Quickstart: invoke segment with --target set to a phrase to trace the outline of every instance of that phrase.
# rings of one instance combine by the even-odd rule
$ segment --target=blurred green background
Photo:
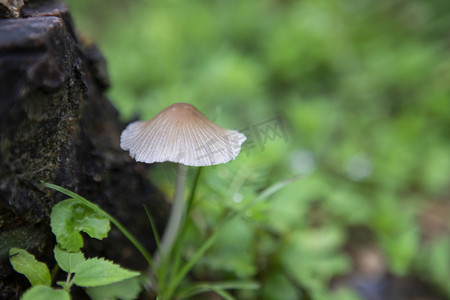
[[[225,165],[204,169],[198,202],[192,215],[194,221],[185,255],[189,255],[214,226],[214,220],[223,210],[238,209],[264,189],[281,180],[300,174],[302,178],[251,209],[246,218],[234,224],[194,270],[190,280],[254,279],[263,285],[258,291],[236,292],[239,299],[417,299],[401,294],[387,298],[390,291],[405,290],[434,299],[450,299],[450,0],[341,0],[292,1],[286,0],[196,0],[110,1],[68,0],[76,25],[97,44],[107,59],[112,85],[108,94],[120,112],[123,121],[151,118],[162,109],[175,102],[189,102],[221,126],[241,130],[249,136],[246,145],[237,160]],[[151,175],[158,185],[170,195],[173,183],[170,165],[155,165]]]

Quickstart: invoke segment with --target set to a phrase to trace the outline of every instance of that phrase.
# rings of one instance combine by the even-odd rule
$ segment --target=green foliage
[[[184,264],[179,263],[185,247],[183,243],[188,227],[190,224],[189,219],[185,219],[182,230],[177,238],[178,240],[172,251],[172,256],[168,256],[161,264],[161,266],[155,271],[159,286],[158,295],[161,299],[172,299],[177,293],[179,297],[183,297],[183,291],[179,290],[182,282],[191,270],[201,263],[203,256],[216,244],[218,239],[236,222],[242,218],[256,204],[268,199],[272,195],[293,182],[299,178],[295,177],[277,183],[269,187],[263,191],[243,207],[235,211],[227,212],[218,219],[216,221],[210,236],[202,240],[197,247],[186,260]],[[195,294],[210,290],[214,291],[218,294],[227,299],[232,299],[234,298],[218,286],[226,286],[228,290],[229,288],[254,289],[258,287],[253,281],[245,284],[234,284],[230,285],[227,283],[205,284],[200,284],[201,288],[188,289],[191,296]],[[198,176],[197,176],[188,204],[188,214],[191,212],[192,204],[195,194],[196,186],[198,182]]]
[[[149,264],[152,268],[158,287],[158,299],[172,299],[176,293],[178,298],[183,299],[207,291],[213,291],[227,299],[235,299],[226,289],[256,289],[260,286],[251,281],[243,282],[199,283],[180,291],[181,284],[185,277],[198,262],[204,253],[210,249],[224,232],[226,228],[239,219],[254,205],[266,199],[299,178],[295,177],[279,182],[264,190],[244,207],[224,216],[215,229],[213,234],[209,237],[203,243],[185,263],[181,265],[181,257],[185,230],[189,224],[189,218],[184,218],[184,226],[179,235],[175,245],[158,265],[153,265],[150,257]],[[97,258],[85,259],[81,251],[71,252],[61,249],[61,245],[57,245],[54,250],[56,260],[62,269],[69,273],[66,282],[58,282],[67,292],[73,284],[85,287],[95,287],[108,285],[112,288],[107,287],[90,289],[90,293],[96,298],[109,297],[113,298],[122,297],[129,298],[137,295],[139,291],[136,286],[136,281],[127,281],[122,284],[110,284],[136,277],[140,273],[125,270],[109,261]],[[117,226],[135,245],[138,249],[142,247],[120,223],[97,206],[80,196],[59,186],[42,182],[47,186],[74,198],[60,202],[54,209],[51,216],[56,217],[57,221],[52,221],[52,226],[65,226],[70,228],[61,232],[62,236],[73,229],[70,225],[74,218],[82,216],[82,220],[77,222],[82,224],[81,228],[89,228],[90,224],[86,217],[86,211],[90,212],[88,217],[93,215],[98,219],[104,219],[109,220]],[[188,204],[188,214],[191,210],[200,173],[200,169],[197,174]],[[159,241],[150,213],[146,211],[157,241]],[[130,285],[130,291],[125,293],[120,292],[122,288],[126,288]],[[75,204],[80,205],[83,209],[72,209]],[[62,240],[69,240],[70,236]],[[150,280],[149,284],[155,284]],[[53,231],[59,232],[57,228]],[[148,254],[143,253],[144,257]],[[149,279],[154,280],[153,276]]]
[[[51,225],[58,242],[54,249],[54,255],[59,268],[67,273],[67,280],[57,282],[63,289],[54,289],[50,287],[52,281],[47,265],[37,261],[33,255],[22,249],[10,248],[10,262],[16,271],[25,275],[33,287],[25,293],[22,299],[70,299],[69,292],[73,284],[83,287],[97,287],[111,284],[139,276],[138,272],[127,270],[112,262],[101,258],[86,258],[80,249],[84,243],[79,232],[84,231],[94,238],[102,239],[106,237],[110,228],[108,219],[105,213],[96,206],[75,194],[73,195],[80,199],[68,199],[60,202],[54,206],[51,215]],[[108,295],[114,296],[113,289]]]
[[[135,277],[123,280],[116,283],[102,286],[88,288],[86,291],[90,297],[94,300],[100,300],[109,299],[113,300],[117,299],[126,300],[132,300],[137,298],[142,289],[142,285],[141,282],[143,279],[139,277]]]
[[[53,289],[49,286],[37,285],[38,286],[34,286],[25,292],[21,299],[22,300],[69,300],[71,299],[69,294],[67,291],[60,289]]]
[[[10,261],[16,271],[25,275],[29,280],[33,288],[26,292],[22,299],[44,299],[44,297],[49,297],[49,299],[71,299],[68,293],[73,284],[83,287],[95,287],[108,285],[119,282],[139,276],[141,273],[127,270],[112,262],[101,258],[95,258],[85,259],[83,252],[70,253],[62,249],[58,244],[54,250],[55,258],[60,268],[68,273],[67,281],[58,283],[64,290],[52,289],[50,274],[47,266],[43,263],[36,261],[33,255],[22,249],[14,248],[10,248]],[[124,295],[136,295],[138,291],[136,287],[136,282],[129,281],[122,286],[132,289]],[[117,289],[109,289],[108,295],[112,297],[124,294]],[[114,291],[118,291],[116,295]]]
[[[379,236],[380,247],[387,253],[391,268],[396,274],[403,275],[407,274],[416,258],[420,245],[419,246],[420,233],[413,219],[415,214],[412,208],[404,208],[399,216],[400,206],[388,195],[382,195],[378,201],[373,213],[373,225],[374,230]]]
[[[236,278],[250,278],[257,272],[252,261],[251,252],[251,248],[253,243],[252,232],[251,228],[247,228],[249,226],[246,221],[238,220],[229,225],[218,238],[214,245],[209,252],[208,256],[204,257],[198,267],[210,269],[211,272],[222,272],[235,274]],[[240,241],[240,243],[235,243],[236,239]]]
[[[84,255],[81,251],[73,253],[65,251],[58,245],[54,248],[54,256],[59,267],[64,271],[68,273],[76,273],[80,264],[81,264],[86,261]]]
[[[341,274],[349,269],[349,264],[347,258],[338,249],[342,246],[343,238],[342,233],[338,230],[330,228],[317,230],[297,231],[295,235],[289,238],[281,249],[280,260],[281,265],[287,274],[299,285],[304,285],[311,289],[313,293],[323,293],[327,291],[323,285],[323,281],[327,282],[336,274]]]
[[[247,290],[251,290],[258,289],[259,285],[253,282],[238,281],[236,282],[232,282],[210,283],[201,283],[193,284],[189,287],[179,292],[179,297],[182,299],[188,299],[193,296],[209,291],[213,291],[227,300],[232,299],[236,299],[232,295],[225,291],[227,290],[236,289]]]
[[[450,274],[450,251],[447,250],[450,248],[450,240],[446,238],[440,238],[435,242],[427,244],[424,249],[419,258],[419,264],[418,268],[425,278],[429,277],[440,286],[442,287],[445,293],[450,295],[450,287],[448,284],[448,274]]]
[[[83,239],[80,232],[84,232],[93,238],[100,239],[100,240],[106,237],[110,229],[109,221],[105,217],[100,215],[90,208],[85,206],[76,199],[68,199],[57,204],[53,207],[51,215],[51,224],[52,230],[56,237],[57,242],[64,249],[71,252],[77,252],[83,245]]]
[[[91,287],[105,285],[131,278],[139,275],[139,272],[130,271],[122,268],[118,265],[110,261],[100,258],[93,258],[85,261],[80,264],[77,268],[77,270],[73,279],[74,284],[85,287]]]
[[[294,283],[291,282],[286,276],[281,273],[283,272],[278,272],[274,270],[276,272],[272,272],[265,277],[265,282],[263,285],[262,293],[265,300],[277,300],[281,298],[287,300],[298,300],[299,294]]]
[[[107,221],[104,220],[108,220],[116,226],[130,241],[138,250],[142,254],[151,267],[153,265],[151,257],[147,250],[141,244],[120,222],[97,206],[96,204],[92,203],[86,199],[75,193],[57,185],[52,184],[44,182],[41,183],[49,188],[53,189],[62,193],[72,198],[77,201],[84,206],[83,212],[89,212],[88,214],[95,220],[93,224],[99,223],[105,225],[104,228],[105,232],[101,230],[97,233],[101,236],[109,231],[109,222],[106,227]],[[58,220],[63,228],[65,228],[64,222],[72,222],[72,214],[67,214],[63,211],[62,213],[57,216],[62,219]],[[76,230],[68,228],[67,233],[72,233]],[[96,229],[92,228],[88,230],[92,233],[96,233]],[[64,237],[65,230],[57,229],[62,231]],[[69,245],[73,242],[70,241],[66,241]],[[67,217],[67,220],[63,219]]]
[[[20,273],[26,276],[32,286],[43,285],[50,286],[51,282],[51,278],[50,273],[46,265],[36,260],[34,256],[25,250],[17,248],[11,248],[9,252],[10,258],[10,262],[16,272]]]

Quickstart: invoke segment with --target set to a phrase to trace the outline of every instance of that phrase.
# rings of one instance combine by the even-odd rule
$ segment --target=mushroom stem
[[[185,192],[186,180],[187,167],[183,164],[179,163],[177,168],[175,188],[174,198],[171,211],[167,225],[162,238],[160,252],[161,260],[164,260],[170,252],[180,228],[181,222],[183,218],[184,210],[184,196]]]

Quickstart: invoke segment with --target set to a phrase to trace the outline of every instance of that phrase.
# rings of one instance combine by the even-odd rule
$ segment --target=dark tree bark
[[[24,248],[52,267],[52,251],[55,241],[49,226],[49,215],[53,205],[68,197],[42,186],[41,180],[57,184],[76,192],[99,205],[124,223],[129,230],[136,234],[143,244],[150,249],[154,248],[149,222],[143,208],[144,204],[148,206],[161,230],[164,224],[169,207],[161,194],[147,179],[147,167],[132,161],[119,146],[120,133],[124,126],[118,122],[118,113],[103,93],[109,85],[105,61],[95,46],[83,44],[76,35],[68,9],[61,3],[33,2],[22,8],[20,18],[0,19],[0,299],[16,299],[30,285],[22,275],[13,271],[9,263],[8,251],[11,246]],[[89,242],[84,249],[96,256],[104,256],[130,268],[143,270],[147,267],[145,261],[127,240],[114,228],[107,239],[99,242]]]

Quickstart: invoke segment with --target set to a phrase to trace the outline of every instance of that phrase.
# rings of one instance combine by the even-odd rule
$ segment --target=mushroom
[[[168,161],[178,163],[173,204],[167,225],[161,240],[161,256],[165,256],[171,249],[178,232],[184,212],[184,194],[186,179],[187,166],[210,166],[225,163],[236,158],[240,151],[242,143],[246,140],[246,136],[235,130],[223,129],[212,122],[192,105],[185,103],[175,103],[163,110],[152,119],[148,121],[137,121],[130,123],[122,133],[120,139],[120,147],[124,150],[129,151],[130,156],[139,162],[151,163]]]

